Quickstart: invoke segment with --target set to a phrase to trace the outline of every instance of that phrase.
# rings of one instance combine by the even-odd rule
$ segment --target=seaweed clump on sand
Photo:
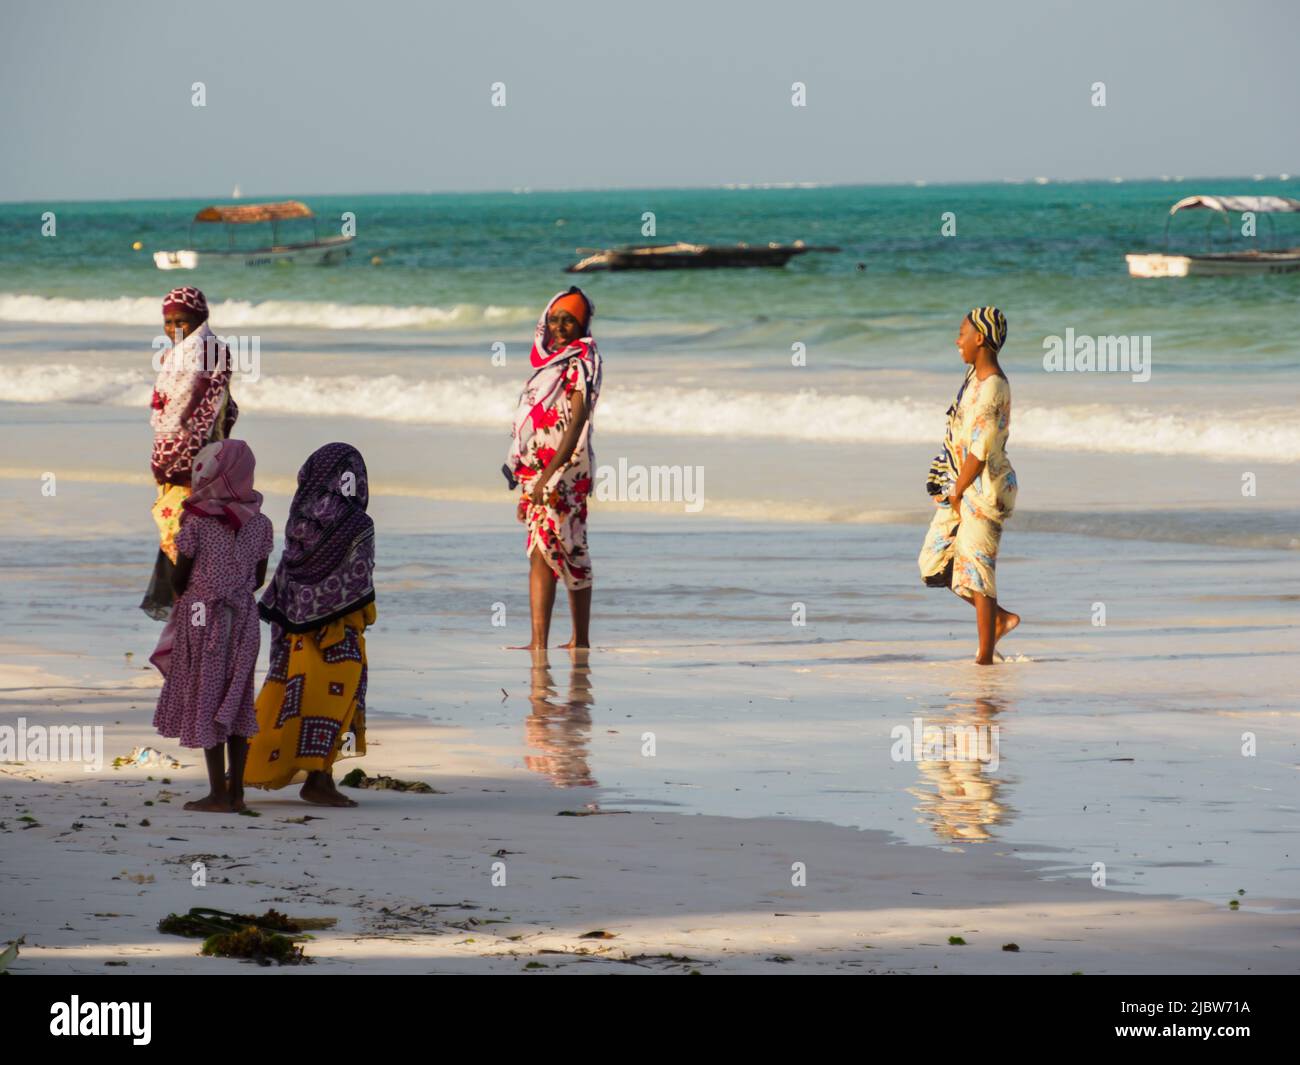
[[[212,937],[217,934],[238,932],[250,926],[274,933],[298,934],[305,930],[301,924],[273,909],[268,909],[261,917],[248,914],[235,914],[203,907],[193,907],[184,916],[172,913],[159,922],[158,929],[162,933],[194,938]]]
[[[427,794],[442,794],[425,782],[417,781],[405,781],[387,776],[368,777],[361,768],[354,768],[340,782],[341,786],[366,789],[389,790]]]
[[[289,917],[271,908],[260,916],[248,914],[235,914],[209,908],[193,907],[186,915],[170,914],[159,922],[158,931],[168,934],[205,939],[201,951],[202,955],[252,960],[261,965],[310,963],[298,941],[311,938],[305,931],[310,928],[320,929],[333,927],[337,919],[332,917],[317,918]]]
[[[283,965],[310,963],[302,948],[287,936],[265,930],[252,924],[239,931],[219,933],[206,939],[201,950],[202,955],[252,960],[263,966],[268,966],[273,962]]]

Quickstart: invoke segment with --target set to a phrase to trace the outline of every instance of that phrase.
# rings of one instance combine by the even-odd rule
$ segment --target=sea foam
[[[284,326],[341,330],[444,329],[500,323],[532,322],[537,311],[519,307],[488,305],[458,304],[448,307],[267,300],[260,302],[228,300],[211,305],[211,317],[224,333],[247,327]],[[0,321],[69,324],[160,325],[161,303],[159,298],[72,299],[0,292]]]
[[[597,418],[601,433],[794,440],[837,444],[939,444],[944,426],[933,405],[902,398],[881,399],[859,394],[833,394],[808,388],[797,392],[753,392],[665,386],[606,389]],[[1258,459],[1273,462],[1300,462],[1300,425],[1280,412],[1235,412],[1232,417],[1094,404],[1016,409],[1009,450],[1024,448],[1144,455],[1178,455],[1216,459]],[[484,375],[420,379],[395,374],[317,376],[263,375],[259,381],[236,381],[235,393],[244,411],[360,417],[393,423],[507,430],[514,410],[515,391]],[[70,364],[10,367],[0,378],[0,401],[24,403],[82,403],[147,408],[152,378],[146,373],[105,373],[100,369]]]

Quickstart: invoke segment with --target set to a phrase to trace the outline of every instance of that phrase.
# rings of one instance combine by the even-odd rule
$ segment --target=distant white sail
[[[231,199],[240,199],[242,194],[238,182],[234,187],[231,194]]]

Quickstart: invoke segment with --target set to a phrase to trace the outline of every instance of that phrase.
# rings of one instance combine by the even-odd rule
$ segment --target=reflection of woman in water
[[[544,649],[533,653],[530,700],[532,711],[525,723],[525,738],[528,745],[541,754],[526,754],[524,760],[528,769],[547,775],[557,787],[595,786],[596,782],[588,765],[588,745],[590,740],[592,695],[588,654],[585,650],[573,649],[567,700],[559,701],[547,654]]]
[[[996,718],[1002,707],[992,699],[976,698],[973,707],[954,704],[943,718],[925,720],[926,729],[937,728],[950,737],[959,730],[973,730],[965,734],[981,738],[965,750],[960,742],[955,745],[955,752],[945,751],[945,758],[918,760],[918,771],[934,790],[918,786],[907,790],[921,801],[915,809],[941,839],[951,842],[980,842],[994,838],[989,828],[1003,823],[1010,808],[997,799],[1003,781],[991,775],[993,770],[986,759],[991,750],[1000,761],[1000,747],[988,738],[990,730],[997,728]]]

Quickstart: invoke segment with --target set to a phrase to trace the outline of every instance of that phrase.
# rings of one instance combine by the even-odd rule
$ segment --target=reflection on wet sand
[[[922,744],[923,756],[916,760],[918,770],[933,789],[920,784],[906,790],[921,801],[915,808],[923,823],[929,823],[937,835],[946,842],[980,842],[995,838],[989,828],[1009,822],[1013,809],[998,799],[1004,781],[993,775],[1000,772],[1001,734],[996,722],[997,715],[1007,708],[1002,699],[977,697],[972,700],[950,702],[941,714],[925,717],[925,731],[935,742]]]
[[[594,786],[596,782],[588,765],[591,724],[590,708],[593,702],[588,649],[566,649],[562,652],[570,657],[567,699],[559,699],[546,650],[534,651],[531,672],[530,694],[531,712],[525,722],[525,742],[537,753],[525,754],[524,763],[530,770],[547,775],[556,787]]]

